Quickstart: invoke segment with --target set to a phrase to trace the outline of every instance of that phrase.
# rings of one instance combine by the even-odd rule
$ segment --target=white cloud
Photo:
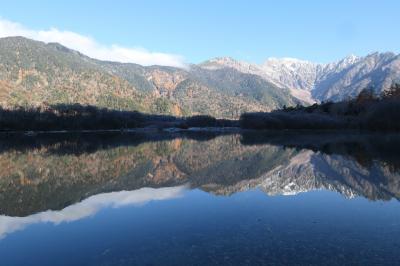
[[[35,30],[29,29],[18,23],[3,19],[0,18],[0,37],[19,36],[23,36],[32,39],[48,43],[51,42],[57,42],[67,47],[78,51],[90,57],[102,60],[122,62],[125,63],[135,63],[147,66],[150,65],[160,65],[180,67],[185,67],[184,58],[179,55],[155,52],[151,52],[143,48],[131,47],[125,47],[115,44],[109,46],[98,43],[93,38],[69,31],[62,31],[56,28],[52,28],[48,30]]]
[[[25,217],[20,217],[0,216],[0,239],[13,232],[24,229],[26,227],[32,224],[41,223],[48,223],[59,224],[65,222],[73,222],[94,215],[103,208],[115,208],[132,205],[142,205],[152,201],[161,201],[181,197],[187,186],[178,186],[176,187],[168,187],[155,189],[151,188],[143,188],[132,191],[123,191],[99,194],[88,198],[83,201],[67,207],[59,211],[48,211],[42,212]]]

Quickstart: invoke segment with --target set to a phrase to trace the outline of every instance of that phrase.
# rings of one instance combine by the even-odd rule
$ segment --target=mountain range
[[[102,61],[90,58],[78,52],[65,47],[57,43],[46,43],[35,41],[22,37],[0,38],[0,105],[4,108],[12,108],[16,106],[31,107],[45,107],[49,105],[79,103],[121,110],[135,110],[148,113],[169,114],[180,116],[203,114],[223,118],[237,118],[244,112],[266,111],[299,104],[309,104],[322,101],[336,101],[356,96],[364,87],[372,87],[377,94],[389,87],[392,83],[400,81],[400,56],[392,53],[373,53],[364,57],[350,56],[333,63],[322,64],[288,58],[279,59],[271,58],[261,65],[238,61],[228,57],[215,58],[199,64],[191,64],[184,68],[160,66],[143,66],[135,64]]]
[[[337,101],[357,96],[363,88],[371,87],[378,94],[393,84],[400,81],[400,56],[393,53],[388,52],[386,53],[372,53],[364,57],[359,57],[352,55],[336,62],[325,64],[315,63],[292,58],[270,58],[260,65],[237,61],[228,57],[218,58],[210,60],[202,64],[203,67],[213,70],[227,68],[232,68],[244,73],[254,74],[261,77],[279,87],[289,89],[292,96],[310,103],[318,101]]]

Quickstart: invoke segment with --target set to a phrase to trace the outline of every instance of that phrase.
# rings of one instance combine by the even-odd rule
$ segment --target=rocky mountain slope
[[[293,105],[300,102],[290,95],[287,90],[278,87],[258,76],[245,73],[232,69],[228,69],[212,71],[203,69],[194,65],[187,69],[157,66],[145,67],[139,65],[100,61],[93,59],[55,43],[46,44],[21,37],[9,37],[0,39],[0,103],[1,107],[28,106],[39,106],[62,103],[76,103],[87,104],[116,109],[133,110],[150,113],[185,115],[207,114],[222,118],[237,118],[242,112],[259,111],[267,111],[287,105]]]
[[[185,69],[161,66],[144,67],[136,64],[99,61],[55,43],[46,44],[21,37],[0,38],[0,105],[4,108],[19,106],[43,106],[62,103],[81,103],[116,109],[135,110],[148,113],[171,114],[180,116],[202,114],[211,115],[220,118],[238,118],[242,112],[268,111],[285,106],[331,100],[335,101],[355,96],[364,88],[372,85],[378,94],[400,78],[400,57],[392,53],[375,53],[362,57],[350,56],[334,63],[320,64],[289,58],[277,59],[272,57],[260,65],[238,61],[231,58],[216,58],[197,65],[192,64]]]
[[[46,44],[19,37],[13,38],[4,38],[0,40],[0,103],[2,107],[25,106],[41,106],[47,104],[70,103],[77,103],[97,105],[101,107],[132,109],[142,111],[148,111],[155,99],[144,94],[125,80],[104,71],[90,59],[77,52],[68,49],[58,44]]]
[[[297,98],[310,103],[317,101],[336,101],[357,96],[361,90],[367,87],[372,87],[377,94],[388,88],[394,83],[400,81],[400,56],[392,53],[374,53],[363,57],[359,57],[352,55],[336,62],[325,64],[316,63],[290,58],[270,58],[260,65],[237,61],[231,58],[216,58],[202,63],[201,66],[207,69],[214,69],[233,68],[241,72],[257,75],[270,82],[280,87],[289,89],[292,95]]]

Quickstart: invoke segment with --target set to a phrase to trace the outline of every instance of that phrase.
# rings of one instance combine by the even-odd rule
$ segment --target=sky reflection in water
[[[285,148],[269,141],[265,144],[253,137],[251,145],[241,136],[223,136],[203,141],[180,139],[141,143],[133,146],[125,145],[78,154],[50,152],[39,149],[20,151],[3,151],[1,160],[15,163],[6,169],[15,169],[20,164],[19,177],[13,177],[12,170],[2,176],[2,186],[0,226],[0,254],[3,265],[240,265],[388,265],[396,265],[399,259],[398,250],[400,246],[400,179],[397,169],[398,158],[380,142],[379,147],[339,142],[334,143],[334,152],[328,153],[326,144],[311,150],[285,144]],[[360,147],[368,147],[361,154]],[[16,158],[23,163],[18,164]]]

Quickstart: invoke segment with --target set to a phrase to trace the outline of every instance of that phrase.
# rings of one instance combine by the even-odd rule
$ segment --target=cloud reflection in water
[[[0,216],[0,239],[11,233],[25,228],[30,225],[38,223],[52,223],[56,225],[65,222],[70,222],[75,221],[94,215],[102,209],[107,208],[116,208],[131,205],[142,205],[152,201],[157,201],[171,199],[181,197],[187,186],[177,186],[175,187],[168,187],[155,189],[153,188],[143,188],[136,190],[105,193],[92,196],[80,202],[58,211],[49,210],[24,217],[20,217]]]

